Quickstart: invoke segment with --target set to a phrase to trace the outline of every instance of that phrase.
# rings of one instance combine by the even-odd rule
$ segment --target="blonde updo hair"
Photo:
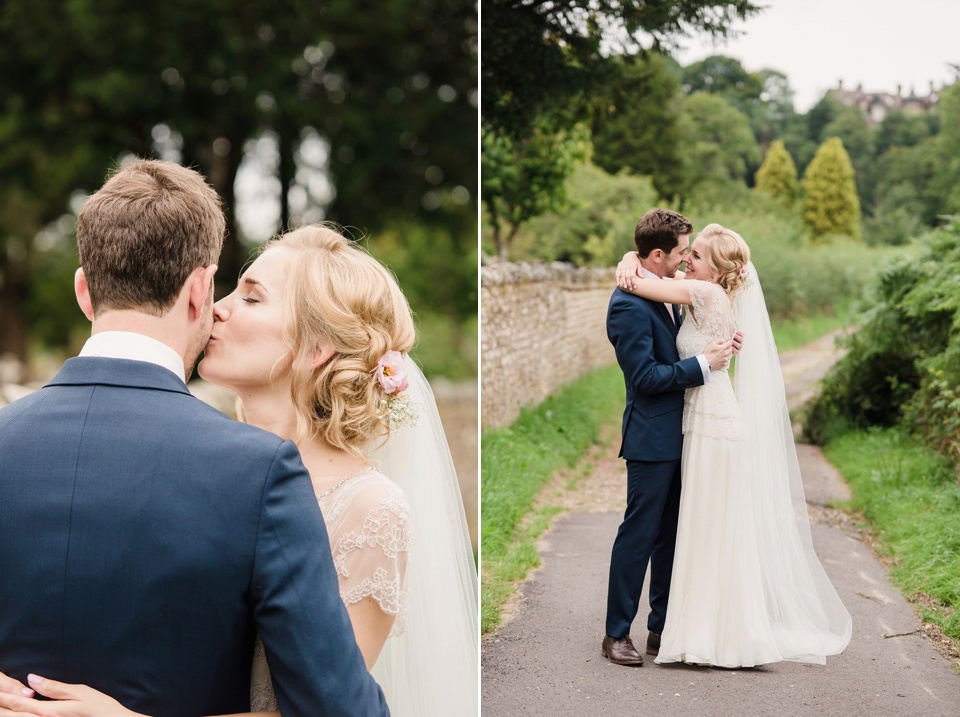
[[[712,270],[717,276],[717,282],[727,294],[731,294],[744,285],[747,278],[741,275],[742,269],[750,260],[750,250],[746,243],[739,234],[718,224],[708,224],[698,235],[698,238],[707,240],[706,259]]]
[[[285,336],[291,352],[291,394],[297,415],[297,444],[316,436],[332,446],[357,455],[373,439],[386,436],[390,430],[385,419],[385,393],[375,376],[379,358],[392,349],[406,355],[414,345],[415,330],[410,308],[393,275],[373,257],[329,225],[306,225],[266,243],[264,250],[280,247],[295,252],[289,263],[285,300]],[[333,346],[334,354],[320,367],[313,366],[320,345]]]

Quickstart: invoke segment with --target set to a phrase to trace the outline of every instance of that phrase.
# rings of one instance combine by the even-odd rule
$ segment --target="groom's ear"
[[[213,299],[213,279],[218,267],[215,263],[205,267],[197,267],[188,278],[190,319],[196,319],[202,316],[208,301]]]
[[[83,268],[78,268],[75,274],[74,285],[75,283],[75,293],[78,304],[87,319],[92,322],[94,318],[94,312],[87,282]]]

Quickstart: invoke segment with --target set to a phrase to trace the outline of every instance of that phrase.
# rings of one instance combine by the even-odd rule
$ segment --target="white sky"
[[[932,80],[938,88],[954,79],[948,63],[960,64],[960,0],[766,0],[758,0],[756,4],[767,5],[757,16],[733,26],[744,34],[714,48],[708,36],[696,36],[682,42],[684,49],[673,54],[683,66],[715,54],[736,57],[749,72],[768,67],[785,73],[795,94],[794,103],[798,112],[805,112],[842,78],[845,88],[854,88],[861,82],[866,91],[895,91],[899,82],[905,95],[913,87],[918,95],[927,95]]]

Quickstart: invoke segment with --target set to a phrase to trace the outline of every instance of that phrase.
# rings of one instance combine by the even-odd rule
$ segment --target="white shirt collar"
[[[185,383],[183,358],[171,347],[157,340],[142,334],[124,331],[104,331],[92,335],[85,343],[79,355],[81,357],[101,357],[141,361],[155,364],[169,370]]]
[[[665,277],[661,277],[641,266],[641,271],[644,276],[648,278],[658,279],[662,279]]]

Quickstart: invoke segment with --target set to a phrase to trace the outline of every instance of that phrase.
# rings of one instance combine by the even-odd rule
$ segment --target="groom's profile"
[[[280,709],[287,715],[387,715],[381,691],[366,670],[343,605],[320,511],[294,443],[227,418],[190,395],[185,383],[212,330],[212,281],[226,228],[218,196],[197,172],[166,161],[136,160],[125,164],[86,202],[77,220],[77,240],[81,264],[74,282],[78,303],[93,325],[90,341],[44,388],[0,411],[0,670],[24,682],[28,673],[96,687],[132,710],[154,716],[249,712],[250,671],[256,635],[262,636]]]
[[[680,468],[684,390],[708,382],[710,369],[725,365],[730,355],[729,343],[713,342],[702,355],[681,360],[675,343],[682,319],[678,308],[630,294],[617,287],[609,302],[606,327],[625,381],[626,401],[622,424],[622,447],[619,455],[627,462],[627,506],[611,552],[605,632],[601,647],[603,656],[615,664],[642,665],[643,659],[633,644],[629,632],[638,610],[646,569],[650,563],[650,579],[647,653],[656,655],[665,621],[677,527],[681,481]],[[686,217],[667,209],[651,209],[637,222],[634,239],[645,279],[671,279],[687,256],[692,224]]]

